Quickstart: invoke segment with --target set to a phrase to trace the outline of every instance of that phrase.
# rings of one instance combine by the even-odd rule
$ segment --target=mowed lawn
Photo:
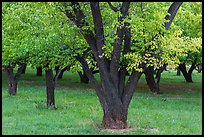
[[[160,87],[163,94],[157,95],[153,95],[148,88],[144,76],[142,76],[133,97],[129,107],[128,118],[128,124],[130,129],[118,132],[104,130],[101,126],[103,114],[102,110],[95,92],[91,85],[92,84],[81,84],[78,75],[75,73],[69,72],[65,72],[63,78],[57,82],[56,90],[55,92],[56,110],[46,109],[46,93],[44,71],[43,73],[43,77],[35,77],[35,70],[27,67],[26,74],[20,78],[17,96],[10,96],[7,92],[6,77],[4,73],[2,73],[2,134],[40,134],[44,135],[51,134],[59,135],[66,134],[114,134],[144,135],[153,134],[171,135],[180,134],[202,134],[202,73],[193,72],[193,83],[186,83],[182,75],[180,76],[176,76],[176,71],[165,71],[162,75]]]

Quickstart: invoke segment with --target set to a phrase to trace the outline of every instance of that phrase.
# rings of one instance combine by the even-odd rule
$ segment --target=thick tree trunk
[[[42,67],[38,67],[36,68],[37,70],[36,76],[42,76]]]
[[[127,113],[124,113],[124,112],[120,114],[110,114],[112,113],[108,114],[104,113],[103,120],[103,127],[106,129],[126,129],[128,127],[127,124]]]
[[[53,73],[52,69],[47,69],[49,70],[45,70],[46,76],[46,87],[47,101],[47,108],[51,107],[49,108],[55,108],[55,102],[54,95],[55,85],[55,81],[53,77]]]

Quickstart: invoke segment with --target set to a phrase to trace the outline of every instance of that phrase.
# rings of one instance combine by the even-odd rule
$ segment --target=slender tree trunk
[[[37,71],[36,76],[42,76],[42,67],[37,67],[36,69]]]
[[[181,69],[177,68],[177,75],[180,76],[180,70]]]
[[[47,108],[51,107],[49,108],[55,108],[55,100],[54,95],[55,85],[55,81],[53,77],[53,73],[52,69],[47,69],[49,70],[45,70],[46,76],[46,87],[47,101]]]
[[[27,64],[23,67],[22,74],[25,74],[26,69],[27,65]]]
[[[149,87],[152,93],[153,92],[155,94],[159,93],[157,84],[156,84],[154,76],[154,67],[147,67],[147,68],[144,73],[145,75],[146,80],[147,84]]]
[[[90,83],[89,82],[89,80],[86,74],[81,72],[82,71],[78,72],[78,73],[80,77],[80,82],[86,84]]]
[[[18,81],[16,80],[14,75],[12,74],[8,76],[7,85],[8,83],[8,93],[11,95],[16,95],[17,91],[17,85]]]

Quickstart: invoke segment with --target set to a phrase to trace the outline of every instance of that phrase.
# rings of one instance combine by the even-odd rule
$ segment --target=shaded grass
[[[164,72],[162,75],[161,86],[165,86],[162,90],[163,94],[155,96],[151,94],[142,75],[137,88],[129,107],[128,124],[132,130],[123,132],[113,132],[104,130],[101,125],[103,114],[99,101],[91,85],[89,84],[80,84],[78,75],[70,72],[65,72],[63,79],[58,81],[55,93],[56,104],[57,110],[46,109],[45,77],[36,77],[35,73],[32,69],[28,68],[25,75],[22,76],[19,83],[17,96],[11,96],[7,94],[7,91],[5,75],[2,76],[2,134],[131,134],[145,135],[148,134],[162,134],[166,135],[177,134],[201,134],[202,126],[202,95],[201,93],[202,89],[201,80],[202,82],[201,74],[194,72],[193,77],[194,83],[185,83],[185,82],[182,76],[175,76],[177,72]],[[174,86],[173,90],[167,86]]]

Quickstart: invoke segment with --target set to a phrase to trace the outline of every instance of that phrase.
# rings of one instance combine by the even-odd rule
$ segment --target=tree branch
[[[170,26],[179,8],[182,4],[184,2],[173,2],[170,7],[168,11],[168,13],[171,15],[166,15],[165,19],[169,20],[169,22],[165,22],[165,29],[167,30]]]
[[[120,11],[120,7],[115,7],[110,3],[112,2],[108,2],[110,8],[115,12],[116,12]]]
[[[117,29],[117,32],[116,33],[117,37],[114,42],[114,47],[111,60],[110,67],[110,74],[112,79],[114,83],[114,86],[115,84],[118,88],[119,80],[119,75],[118,71],[120,58],[121,54],[122,44],[124,33],[124,29],[125,31],[124,26],[126,24],[123,24],[122,28],[120,25]],[[121,23],[126,17],[127,16],[130,4],[130,2],[123,2],[121,9],[122,16],[118,17],[118,21]]]
[[[76,58],[82,65],[83,68],[86,74],[94,88],[96,92],[98,97],[99,97],[99,100],[102,106],[103,109],[103,105],[105,104],[104,98],[104,94],[102,90],[97,81],[93,75],[91,70],[88,65],[85,59],[78,55]]]

